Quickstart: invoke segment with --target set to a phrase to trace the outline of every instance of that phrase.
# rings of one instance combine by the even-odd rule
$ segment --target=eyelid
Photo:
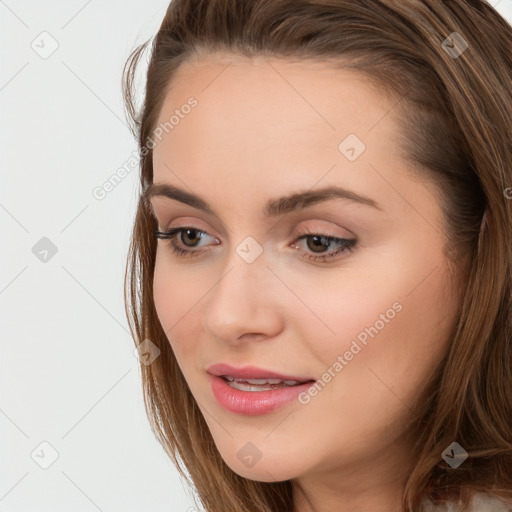
[[[162,224],[157,221],[158,229],[164,231],[168,231],[172,229],[183,228],[192,228],[206,233],[210,236],[217,238],[217,236],[210,234],[212,230],[208,227],[205,227],[203,222],[195,218],[191,217],[179,217],[179,223],[175,219]]]
[[[302,226],[303,223],[300,223],[297,228],[293,229],[293,232],[301,232],[304,230],[310,232],[316,230],[320,232],[329,232],[329,236],[340,238],[345,238],[356,237],[355,233],[344,227],[337,225],[330,221],[321,220],[317,219],[311,219],[305,222],[305,226]]]

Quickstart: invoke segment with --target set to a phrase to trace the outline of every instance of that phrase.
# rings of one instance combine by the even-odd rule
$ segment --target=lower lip
[[[244,391],[233,388],[221,377],[209,375],[211,387],[214,395],[221,406],[231,412],[251,416],[261,415],[271,412],[284,406],[297,398],[299,394],[308,390],[315,383],[311,381],[303,384],[275,389],[262,391]]]

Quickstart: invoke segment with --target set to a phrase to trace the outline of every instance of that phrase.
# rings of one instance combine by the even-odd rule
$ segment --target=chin
[[[279,482],[289,480],[298,476],[293,472],[292,468],[286,467],[277,467],[270,461],[264,462],[263,459],[259,461],[251,468],[246,466],[237,459],[233,461],[226,461],[226,463],[233,472],[244,478],[255,481],[264,482]]]

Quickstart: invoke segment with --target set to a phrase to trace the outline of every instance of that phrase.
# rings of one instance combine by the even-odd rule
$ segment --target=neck
[[[294,501],[294,512],[353,512],[396,512],[401,510],[401,502],[407,478],[411,468],[410,452],[405,450],[400,454],[394,453],[390,455],[388,452],[349,464],[344,467],[332,467],[292,480]]]

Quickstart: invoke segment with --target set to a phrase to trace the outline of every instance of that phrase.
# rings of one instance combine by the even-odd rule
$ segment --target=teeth
[[[248,384],[259,385],[267,384],[270,383],[266,380],[268,379],[245,379],[245,382],[250,383]],[[238,379],[236,379],[239,381],[242,381]]]
[[[230,382],[234,382],[234,381],[238,382],[247,383],[254,385],[258,385],[259,386],[267,384],[271,385],[275,385],[283,383],[288,386],[296,385],[301,383],[298,381],[292,380],[270,379],[236,379],[231,376],[223,376],[224,379]]]
[[[282,382],[284,382],[279,379],[246,379],[246,381],[250,384],[258,385],[269,384],[278,384]]]
[[[224,379],[228,381],[230,387],[244,391],[263,391],[267,390],[278,389],[289,386],[300,384],[300,381],[275,379],[236,379],[231,376],[223,376]]]
[[[245,384],[241,382],[235,381],[231,382],[229,382],[228,385],[233,388],[236,389],[243,391],[258,392],[275,389],[275,387],[269,386],[261,386],[263,385],[254,386],[249,384]]]

